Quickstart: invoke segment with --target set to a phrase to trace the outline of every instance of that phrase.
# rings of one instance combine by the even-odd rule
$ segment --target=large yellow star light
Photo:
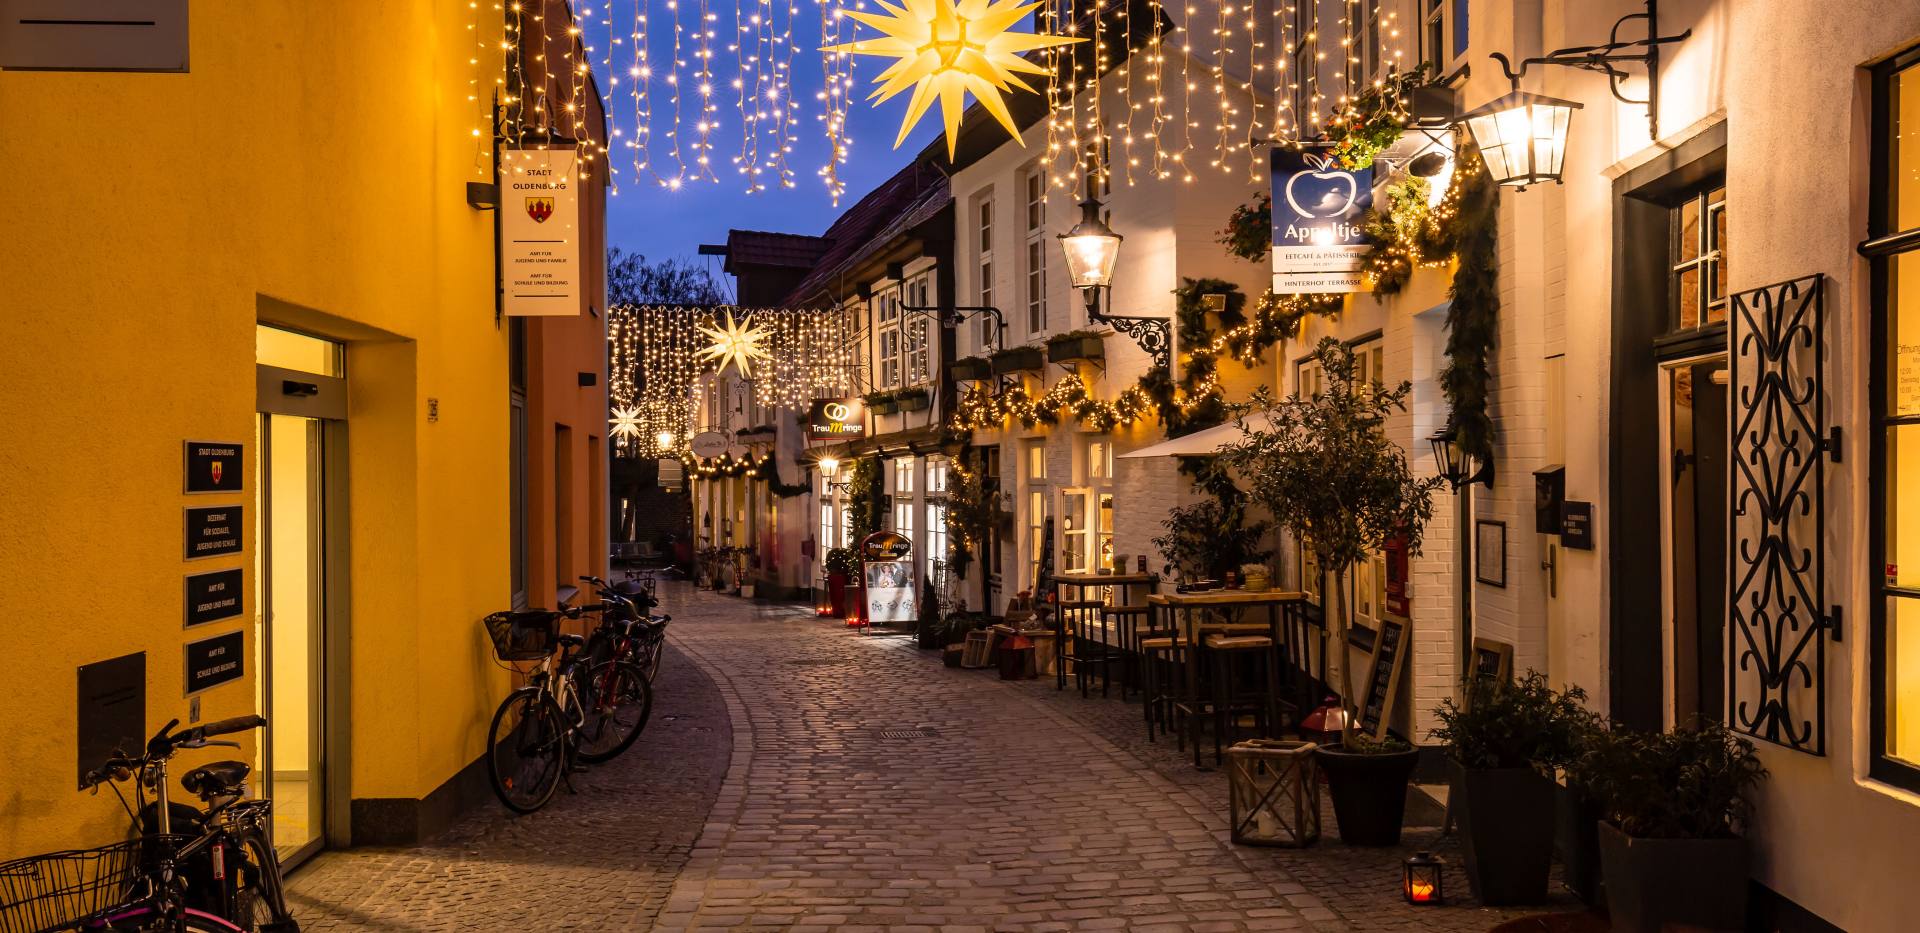
[[[869,97],[883,102],[912,85],[914,91],[894,145],[897,149],[937,97],[942,106],[949,159],[953,159],[966,93],[972,93],[1018,143],[1021,138],[1001,94],[1015,88],[1034,91],[1014,73],[1046,74],[1048,70],[1023,58],[1020,53],[1085,41],[1081,39],[1007,31],[1042,3],[1021,4],[1019,0],[905,0],[903,8],[875,0],[891,17],[848,9],[845,14],[882,32],[884,37],[825,47],[823,51],[885,56],[897,59],[874,79],[879,86]]]
[[[751,362],[768,359],[771,354],[761,345],[768,335],[767,330],[751,324],[751,317],[736,321],[730,310],[725,315],[725,323],[710,327],[703,325],[699,327],[701,333],[715,342],[700,352],[702,357],[717,363],[716,372],[724,372],[728,365],[734,365],[743,378],[751,378]]]

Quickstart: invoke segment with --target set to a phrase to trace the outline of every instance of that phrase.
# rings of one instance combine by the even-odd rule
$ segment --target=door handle
[[[1676,448],[1672,456],[1672,473],[1674,481],[1678,481],[1684,471],[1695,463],[1695,456],[1687,451]]]

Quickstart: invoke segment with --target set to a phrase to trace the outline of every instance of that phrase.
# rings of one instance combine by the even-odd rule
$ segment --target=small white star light
[[[610,434],[616,441],[624,442],[637,441],[641,435],[641,411],[637,405],[615,407],[609,420]]]
[[[1021,4],[1019,0],[905,0],[903,8],[875,0],[891,17],[849,9],[845,14],[882,32],[884,37],[825,47],[822,51],[884,56],[898,59],[874,79],[879,86],[869,97],[883,102],[911,85],[914,91],[894,145],[897,149],[936,98],[941,102],[950,160],[953,156],[967,92],[976,97],[1018,143],[1021,138],[1001,94],[1015,88],[1033,91],[1015,72],[1044,75],[1048,70],[1022,57],[1020,53],[1085,41],[1081,39],[1007,31],[1042,3]]]
[[[766,360],[771,356],[762,343],[769,335],[768,331],[751,323],[751,316],[737,321],[730,310],[725,315],[725,323],[698,327],[701,333],[714,342],[700,352],[702,357],[716,363],[716,372],[723,372],[732,364],[743,378],[751,378],[751,363],[756,360]]]

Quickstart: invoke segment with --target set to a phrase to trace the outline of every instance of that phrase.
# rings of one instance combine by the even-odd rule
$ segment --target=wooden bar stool
[[[1127,699],[1130,688],[1143,689],[1145,671],[1138,666],[1145,659],[1140,643],[1143,639],[1143,628],[1150,628],[1149,607],[1145,605],[1116,605],[1106,607],[1104,613],[1108,631],[1114,639],[1117,652],[1116,664],[1120,667],[1120,679],[1121,699]]]
[[[1272,637],[1265,635],[1214,633],[1206,636],[1205,645],[1212,662],[1212,682],[1215,760],[1220,764],[1227,735],[1242,714],[1250,713],[1256,717],[1256,732],[1261,738],[1277,735],[1280,722],[1280,699],[1276,645]],[[1248,665],[1258,663],[1261,687],[1251,688],[1242,685],[1236,665]]]

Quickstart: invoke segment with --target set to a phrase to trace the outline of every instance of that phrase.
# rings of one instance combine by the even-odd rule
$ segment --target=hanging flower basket
[[[1056,336],[1047,341],[1048,361],[1055,363],[1065,363],[1104,360],[1104,334],[1087,331],[1078,331]]]
[[[992,368],[988,359],[981,357],[969,357],[954,361],[948,367],[948,372],[953,379],[977,381],[987,379],[992,373]]]
[[[1022,372],[1038,371],[1044,368],[1045,364],[1041,348],[1032,346],[1025,346],[1003,350],[991,356],[991,363],[994,374],[1004,375]]]

